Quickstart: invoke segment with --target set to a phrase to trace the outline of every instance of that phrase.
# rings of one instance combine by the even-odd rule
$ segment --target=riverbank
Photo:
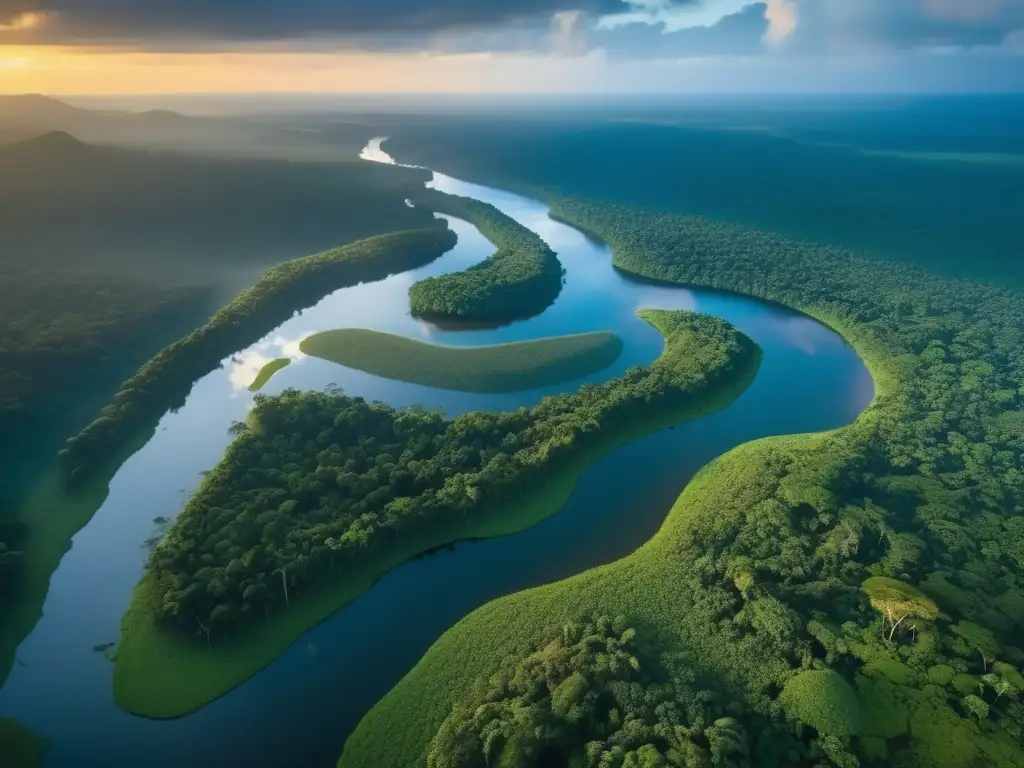
[[[417,193],[414,200],[437,213],[455,216],[474,225],[498,249],[490,258],[464,271],[426,279],[414,284],[408,291],[412,315],[433,322],[470,322],[505,323],[541,314],[555,301],[561,290],[564,271],[558,257],[539,236],[490,204],[471,198],[448,194],[432,189],[425,189]]]
[[[1019,457],[1018,439],[999,425],[1016,423],[1020,400],[1010,396],[1021,354],[1019,338],[1006,333],[1020,315],[1019,297],[984,284],[949,280],[917,267],[888,263],[832,247],[786,239],[772,233],[683,214],[659,213],[577,199],[551,201],[553,217],[609,242],[617,269],[668,284],[703,286],[745,294],[798,309],[837,330],[857,350],[876,380],[873,403],[852,425],[832,432],[767,439],[743,445],[711,463],[686,487],[659,533],[635,555],[552,585],[499,599],[468,616],[439,639],[422,660],[363,720],[348,741],[339,764],[345,768],[420,766],[436,728],[473,685],[498,668],[502,661],[588,611],[622,615],[643,629],[680,675],[701,680],[763,726],[784,730],[797,720],[776,694],[801,665],[840,669],[864,700],[893,713],[891,721],[866,725],[863,741],[829,746],[810,736],[799,746],[807,757],[820,758],[830,748],[877,766],[902,760],[934,766],[985,760],[1004,767],[1019,763],[1019,743],[986,709],[980,724],[960,713],[958,692],[927,685],[927,670],[936,665],[966,665],[976,686],[987,668],[953,645],[956,620],[979,621],[975,606],[985,606],[986,635],[1005,658],[1020,658],[1009,632],[1017,581],[996,576],[1006,567],[997,542],[1011,531],[1013,503],[1002,497],[965,502],[964,487],[982,489],[1007,480],[1017,489],[1016,470],[1000,481],[1000,470],[962,463],[964,447],[949,440],[948,424],[970,424],[984,451]],[[906,641],[899,655],[879,640],[878,617],[864,606],[858,583],[871,574],[885,574],[918,584],[951,615]],[[978,515],[977,504],[985,505],[994,524],[985,546],[971,546],[970,564],[991,578],[983,587],[947,568],[950,527],[969,539],[972,533],[958,523]],[[923,542],[913,555],[899,561],[885,537],[898,524],[906,541]],[[880,688],[871,680],[886,663],[897,672]],[[939,520],[916,513],[939,506],[950,511]],[[832,549],[847,534],[858,546]],[[801,663],[792,650],[807,647]]]
[[[619,420],[581,444],[579,449],[565,455],[554,470],[533,475],[524,496],[485,506],[470,515],[448,516],[436,525],[399,539],[392,539],[379,558],[356,569],[344,581],[306,589],[286,610],[271,612],[268,622],[254,621],[209,644],[200,636],[194,638],[159,627],[157,620],[162,601],[148,575],[138,587],[122,625],[122,637],[115,664],[114,691],[117,704],[131,713],[156,718],[180,717],[211,702],[259,671],[314,625],[370,588],[382,574],[419,554],[463,540],[502,536],[528,528],[562,509],[584,471],[600,457],[642,435],[721,410],[735,400],[756,377],[761,357],[760,349],[747,338],[736,358],[723,361],[723,367],[690,396],[638,411],[633,418]],[[685,346],[697,342],[686,335],[686,343],[667,346],[663,358],[691,370],[699,351]],[[674,313],[645,312],[644,317],[661,332],[671,329]]]
[[[752,671],[752,663],[727,653],[721,628],[695,620],[695,614],[704,619],[715,606],[700,604],[701,591],[678,565],[683,554],[700,558],[692,539],[710,531],[718,535],[737,530],[748,509],[772,497],[772,482],[779,474],[771,470],[779,446],[803,442],[803,438],[772,438],[739,447],[710,463],[692,479],[656,536],[632,555],[617,562],[588,571],[561,582],[517,593],[488,603],[448,630],[397,686],[368,713],[347,742],[338,764],[342,768],[372,768],[383,765],[404,768],[422,765],[424,750],[453,706],[466,696],[473,684],[495,671],[503,661],[544,640],[553,630],[597,610],[609,616],[624,616],[651,644],[655,657],[665,645],[708,656],[707,667],[719,661],[739,666],[729,671],[733,685]],[[749,641],[738,650],[753,651]],[[773,662],[765,672],[779,669]]]
[[[318,333],[303,340],[299,348],[305,354],[379,376],[425,386],[476,393],[501,393],[522,391],[572,381],[600,371],[612,365],[621,355],[623,344],[620,338],[609,332],[596,332],[477,347],[454,347],[427,343],[392,334],[360,329],[342,329]]]
[[[430,263],[455,246],[456,236],[441,220],[436,227],[389,234],[363,240],[330,251],[286,262],[265,272],[258,282],[214,315],[205,325],[162,350],[121,386],[111,403],[102,409],[99,417],[67,442],[59,458],[69,478],[78,482],[133,432],[157,421],[167,410],[184,401],[195,381],[216,367],[226,357],[277,326],[295,312],[339,288],[379,279]]]

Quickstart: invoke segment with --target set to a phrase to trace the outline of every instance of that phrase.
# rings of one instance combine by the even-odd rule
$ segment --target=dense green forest
[[[602,618],[565,623],[558,633],[524,655],[508,659],[496,673],[477,682],[465,701],[453,708],[430,745],[426,760],[428,768],[484,768],[488,766],[564,766],[568,768],[610,768],[614,766],[699,768],[703,766],[750,766],[748,736],[741,723],[728,715],[729,703],[700,690],[684,677],[668,681],[668,673],[656,669],[657,661],[637,657],[636,630],[627,626],[625,618]]]
[[[150,573],[164,594],[161,616],[167,624],[189,631],[219,631],[286,605],[298,588],[322,578],[343,578],[347,567],[386,548],[391,540],[513,497],[533,476],[547,473],[594,434],[633,419],[637,411],[700,396],[717,381],[746,364],[757,348],[723,320],[695,314],[652,311],[644,315],[666,335],[666,353],[648,368],[632,368],[622,378],[544,399],[536,406],[506,413],[472,412],[447,421],[441,413],[414,408],[400,409],[332,393],[287,391],[279,397],[257,396],[257,404],[222,462],[210,474],[149,559]]]
[[[0,604],[0,679],[6,677],[17,646],[37,622],[51,576],[75,534],[101,505],[112,464],[72,492],[62,488],[55,458],[63,440],[86,425],[123,382],[160,349],[205,323],[217,308],[255,280],[264,269],[292,257],[395,230],[436,226],[431,212],[406,206],[407,186],[422,184],[424,172],[355,162],[305,163],[250,159],[224,160],[85,144],[59,131],[0,147],[0,430],[11,447],[0,470],[0,540],[6,548]],[[169,120],[183,126],[173,115],[130,116],[90,113],[39,97],[1,101],[0,130],[21,119],[15,133],[24,138],[43,130],[79,128],[92,139],[116,141],[111,122],[123,118],[152,139],[153,124]],[[136,430],[115,453],[132,450],[143,430]],[[198,120],[187,130],[197,130],[209,124]],[[104,461],[99,451],[86,459]],[[245,134],[231,129],[235,141]]]
[[[456,236],[440,219],[430,228],[378,236],[322,253],[286,262],[267,271],[258,282],[216,313],[206,324],[161,351],[120,387],[112,402],[101,411],[100,416],[67,442],[59,457],[70,478],[77,478],[104,460],[112,452],[116,452],[136,431],[153,424],[169,408],[179,407],[197,379],[217,367],[224,358],[259,338],[300,309],[339,288],[381,278],[427,264],[455,246]]]
[[[543,190],[553,195],[574,196],[654,210],[681,211],[762,228],[794,238],[830,243],[882,257],[925,264],[948,275],[1024,284],[1024,261],[1009,256],[1020,252],[1020,226],[1014,201],[1024,198],[1024,165],[992,162],[992,153],[1024,153],[1019,109],[985,114],[986,105],[967,100],[958,107],[896,102],[859,110],[826,101],[785,106],[777,104],[745,110],[710,108],[701,120],[700,110],[691,107],[611,114],[509,118],[402,121],[389,131],[388,149],[400,162],[413,163],[461,178],[515,190]],[[912,153],[923,146],[929,155]]]
[[[752,734],[765,719],[800,743],[796,751],[755,748],[754,765],[914,766],[1019,765],[1022,756],[1024,635],[1022,507],[1024,496],[1024,299],[1018,294],[979,283],[951,280],[912,266],[881,262],[837,248],[790,240],[778,235],[696,217],[576,200],[556,200],[553,214],[609,241],[617,267],[646,278],[733,290],[796,307],[839,328],[869,363],[880,391],[873,405],[853,426],[820,436],[770,439],[742,447],[712,463],[686,490],[656,538],[630,558],[562,582],[491,603],[448,632],[404,681],[369,714],[347,744],[342,766],[415,765],[452,705],[466,700],[475,679],[488,675],[525,643],[538,644],[561,624],[592,608],[627,616],[656,651],[674,654],[673,673],[700,678]],[[814,719],[820,707],[800,705],[807,670],[832,670],[857,692],[863,719],[844,730]],[[400,739],[382,737],[382,729],[399,711],[411,725]]]
[[[490,258],[462,272],[425,279],[413,285],[409,292],[412,315],[430,320],[491,321],[499,322],[520,319],[540,314],[557,298],[562,288],[563,269],[557,257],[539,236],[489,204],[465,197],[449,195],[430,188],[414,194],[414,201],[436,212],[455,216],[470,222],[498,248]]]
[[[41,417],[56,399],[70,399],[62,393],[89,385],[90,376],[110,365],[116,358],[132,357],[130,350],[144,349],[149,338],[162,336],[160,326],[169,325],[174,329],[211,308],[217,292],[211,286],[187,285],[161,287],[142,280],[89,273],[84,269],[35,268],[27,263],[2,270],[0,306],[0,424]]]
[[[640,315],[666,336],[665,352],[651,367],[630,369],[622,378],[542,400],[538,405],[508,413],[474,412],[447,421],[440,413],[413,407],[399,410],[335,393],[287,391],[279,397],[258,396],[258,403],[222,462],[208,475],[153,555],[124,619],[115,670],[115,697],[122,708],[152,717],[176,717],[196,709],[254,674],[310,627],[369,588],[388,569],[433,548],[465,538],[503,535],[532,525],[561,509],[584,469],[609,450],[640,435],[718,410],[736,398],[753,380],[760,362],[760,349],[721,320],[688,313],[645,311]]]
[[[605,369],[619,358],[623,345],[621,339],[610,332],[596,332],[477,347],[453,347],[427,343],[392,334],[360,329],[342,329],[318,333],[303,340],[300,346],[303,353],[380,376],[440,388],[472,392],[515,392],[572,381]]]

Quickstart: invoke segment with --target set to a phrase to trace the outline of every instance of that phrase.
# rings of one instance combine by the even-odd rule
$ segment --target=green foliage
[[[5,768],[37,768],[42,765],[48,747],[47,742],[32,731],[11,720],[0,718],[0,760]]]
[[[860,703],[854,690],[842,677],[832,670],[807,670],[796,675],[787,682],[779,699],[789,717],[813,727],[820,733],[840,737],[847,737],[859,734],[863,724]]]
[[[908,732],[909,726],[909,719],[916,702],[905,687],[894,684],[886,679],[872,679],[861,677],[857,681],[857,690],[860,701],[863,719],[862,734],[884,739],[894,739]]]
[[[697,692],[681,681],[658,682],[636,656],[636,632],[606,618],[592,621],[566,623],[561,632],[522,655],[507,659],[496,673],[477,682],[464,700],[454,707],[431,741],[426,758],[427,768],[475,768],[488,765],[533,768],[550,765],[569,765],[584,768],[653,768],[657,766],[750,766],[747,732],[737,719],[726,716],[711,719],[726,709],[722,703],[702,702]]]
[[[159,285],[127,275],[107,275],[78,268],[53,269],[29,264],[0,264],[0,424],[44,416],[47,410],[66,398],[64,392],[73,381],[76,389],[117,371],[116,361],[146,354],[147,345],[162,336],[161,327],[179,328],[188,319],[199,320],[213,293],[209,288],[185,283]]]
[[[986,671],[989,661],[999,652],[1000,644],[995,635],[987,629],[971,622],[961,622],[950,627],[957,640],[954,645],[962,657],[967,657],[975,653],[980,656],[982,664],[982,670]]]
[[[965,695],[981,692],[981,685],[978,679],[968,674],[961,673],[955,675],[951,682],[953,688],[958,694]]]
[[[1020,764],[1020,750],[1009,728],[990,714],[982,729],[921,672],[938,664],[966,671],[1015,657],[1023,533],[1019,511],[1024,503],[1024,442],[1017,427],[1024,400],[1024,341],[1018,331],[1024,303],[1020,296],[982,283],[956,282],[914,267],[887,263],[836,248],[789,240],[775,234],[684,215],[565,199],[554,202],[553,214],[610,242],[616,266],[645,278],[732,290],[791,305],[823,320],[842,332],[868,362],[878,389],[874,404],[854,425],[827,435],[776,439],[742,448],[716,461],[686,489],[658,536],[631,558],[562,583],[491,603],[448,632],[404,681],[370,713],[345,746],[344,768],[369,766],[375,751],[397,766],[411,766],[454,691],[464,691],[471,670],[491,669],[509,648],[486,637],[521,622],[525,632],[591,604],[640,616],[665,635],[667,647],[688,652],[683,667],[711,670],[720,677],[716,690],[769,717],[778,717],[778,701],[763,692],[782,686],[800,665],[834,666],[845,675],[858,664],[890,659],[884,666],[901,684],[881,675],[870,684],[884,685],[895,710],[909,714],[910,740],[889,742],[886,761],[891,765],[963,766],[983,756],[996,766]],[[799,628],[815,618],[830,627],[826,645],[797,632],[788,647],[757,628],[747,604],[768,594],[800,617]],[[899,604],[916,611],[896,626],[886,616],[884,631],[899,643],[885,643],[860,585],[872,577],[894,580]],[[1006,723],[1019,704],[1010,697],[980,692],[976,678],[969,678],[976,694]],[[396,743],[383,727],[402,705],[415,709],[417,721]],[[950,631],[966,621],[987,631],[979,632]],[[804,745],[823,756],[834,744]],[[876,723],[872,737],[887,731]]]
[[[479,347],[451,347],[426,343],[391,334],[359,329],[342,329],[315,334],[301,341],[301,350],[306,354],[380,376],[433,387],[472,392],[515,392],[571,381],[599,371],[611,365],[621,355],[622,341],[612,333],[597,332]]]
[[[254,674],[310,627],[366,590],[387,570],[423,552],[460,539],[503,535],[532,525],[561,509],[583,471],[598,457],[638,436],[720,409],[737,397],[756,376],[761,350],[723,321],[686,312],[647,311],[639,313],[667,337],[662,356],[648,369],[631,369],[624,377],[599,385],[585,385],[576,393],[543,399],[536,407],[509,413],[470,413],[447,422],[440,413],[414,408],[398,410],[335,394],[286,392],[275,398],[260,396],[247,428],[203,484],[153,555],[150,571],[138,587],[123,623],[115,674],[115,695],[120,706],[151,717],[174,717],[192,711]],[[242,631],[229,631],[243,621]]]
[[[870,676],[882,676],[899,685],[912,685],[916,683],[918,677],[912,669],[906,665],[891,659],[882,658],[871,662],[864,667],[863,674]]]
[[[144,425],[150,424],[168,409],[184,401],[194,381],[216,367],[222,359],[288,318],[298,308],[306,306],[334,289],[376,279],[431,262],[455,244],[455,234],[443,226],[379,236],[319,254],[286,262],[267,271],[258,282],[214,315],[209,322],[161,351],[120,387],[112,402],[103,408],[99,417],[67,442],[59,457],[70,477],[78,479]]]
[[[889,627],[887,639],[891,642],[901,624],[908,619],[922,619],[928,621],[934,620],[938,615],[938,609],[934,602],[922,591],[906,583],[885,577],[873,576],[862,583],[862,589],[869,599],[872,606],[884,615]]]
[[[560,294],[564,272],[557,257],[540,237],[491,205],[470,198],[451,195],[427,188],[416,195],[417,201],[435,211],[464,219],[475,225],[498,249],[490,258],[462,272],[425,279],[413,285],[409,292],[411,313],[415,316],[433,320],[507,321],[529,317],[543,312]]]
[[[49,421],[59,416],[64,430],[79,428],[73,406],[94,390],[105,394],[162,347],[203,322],[241,278],[248,284],[261,269],[293,256],[391,231],[429,226],[430,213],[405,206],[405,186],[426,178],[422,171],[357,163],[305,163],[197,158],[189,155],[87,145],[66,134],[56,133],[0,148],[0,425],[5,433],[28,419]],[[94,126],[103,117],[83,111],[81,118]]]
[[[956,669],[947,665],[936,665],[928,669],[927,676],[929,683],[935,684],[941,686],[945,686],[951,683],[956,675]]]
[[[981,698],[976,695],[971,694],[964,697],[962,701],[962,706],[966,712],[979,721],[987,719],[989,714],[989,706]]]
[[[265,386],[276,373],[290,365],[292,359],[288,358],[278,358],[268,363],[261,368],[253,382],[248,389],[253,392],[258,392]]]
[[[1020,223],[1013,200],[1024,198],[1023,168],[979,162],[938,162],[919,158],[998,159],[1001,154],[1021,156],[1024,126],[1017,103],[1007,98],[990,113],[995,101],[972,100],[971,111],[926,99],[887,105],[885,122],[865,118],[872,108],[811,105],[807,109],[767,108],[760,104],[701,107],[691,103],[677,109],[635,110],[628,120],[599,120],[591,113],[572,120],[509,120],[497,115],[490,119],[407,123],[390,131],[389,151],[399,159],[483,184],[550,197],[579,197],[654,211],[686,211],[721,221],[745,222],[793,239],[831,243],[898,262],[918,264],[958,277],[1024,284],[1024,263],[1005,255],[1019,253]]]
[[[164,594],[160,614],[166,622],[192,631],[225,628],[289,602],[298,589],[312,582],[344,577],[345,572],[422,529],[443,526],[511,498],[607,430],[634,418],[638,412],[700,397],[716,383],[742,369],[758,352],[754,345],[722,320],[690,313],[661,311],[642,313],[666,335],[666,351],[649,369],[632,368],[624,377],[603,384],[583,386],[577,393],[545,398],[537,406],[508,413],[468,413],[447,422],[440,413],[414,408],[400,410],[336,394],[287,391],[277,398],[258,396],[246,429],[206,480],[150,557],[150,572]]]

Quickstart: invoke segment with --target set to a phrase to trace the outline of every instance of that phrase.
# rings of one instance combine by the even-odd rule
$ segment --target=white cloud
[[[696,27],[708,27],[712,26],[727,16],[737,13],[746,7],[761,0],[708,0],[704,2],[675,5],[666,0],[625,0],[632,10],[603,17],[598,21],[597,28],[602,29],[613,29],[635,23],[644,23],[663,27],[665,32],[669,33]]]
[[[556,12],[553,16],[551,23],[551,48],[554,53],[561,56],[580,56],[585,54],[588,48],[587,31],[589,18],[582,10]]]
[[[796,31],[799,21],[799,13],[797,5],[793,0],[766,0],[765,19],[770,23],[764,38],[766,43],[773,46],[779,45]]]

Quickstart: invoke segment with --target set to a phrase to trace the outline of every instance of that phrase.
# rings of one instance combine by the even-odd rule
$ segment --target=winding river
[[[551,219],[540,201],[434,174],[436,188],[489,202],[539,234],[559,255],[568,277],[559,300],[540,317],[493,330],[445,331],[417,321],[408,314],[407,288],[422,278],[463,269],[488,257],[494,248],[468,223],[449,218],[460,239],[456,248],[428,267],[338,291],[297,315],[196,383],[182,409],[164,416],[153,439],[123,465],[111,482],[108,499],[76,539],[51,581],[42,619],[18,650],[16,665],[0,694],[0,716],[14,717],[52,742],[47,765],[80,767],[333,766],[346,738],[364,713],[404,675],[443,631],[479,605],[500,595],[559,579],[628,554],[653,535],[692,474],[707,461],[741,443],[764,436],[822,430],[850,423],[873,399],[873,382],[858,356],[838,335],[806,316],[750,298],[705,290],[657,286],[631,281],[613,269],[608,248]],[[151,721],[126,715],[112,703],[112,665],[93,647],[117,640],[120,620],[143,569],[148,540],[161,532],[155,518],[172,518],[228,445],[230,423],[243,418],[253,402],[247,387],[265,361],[287,355],[295,361],[272,379],[263,392],[339,384],[346,392],[398,406],[415,403],[441,407],[451,414],[480,409],[508,409],[536,402],[545,395],[575,389],[582,381],[520,393],[496,395],[458,393],[387,380],[300,355],[297,342],[312,332],[345,327],[370,328],[441,343],[470,346],[597,330],[614,330],[626,344],[617,364],[585,380],[601,381],[619,376],[628,366],[650,363],[661,351],[662,337],[634,314],[643,307],[691,309],[723,317],[754,339],[765,352],[755,383],[728,408],[712,416],[640,439],[606,456],[587,471],[564,510],[528,531],[494,540],[462,543],[394,569],[365,595],[318,626],[254,678],[193,715],[175,721]],[[363,152],[364,159],[389,162],[378,139]]]

